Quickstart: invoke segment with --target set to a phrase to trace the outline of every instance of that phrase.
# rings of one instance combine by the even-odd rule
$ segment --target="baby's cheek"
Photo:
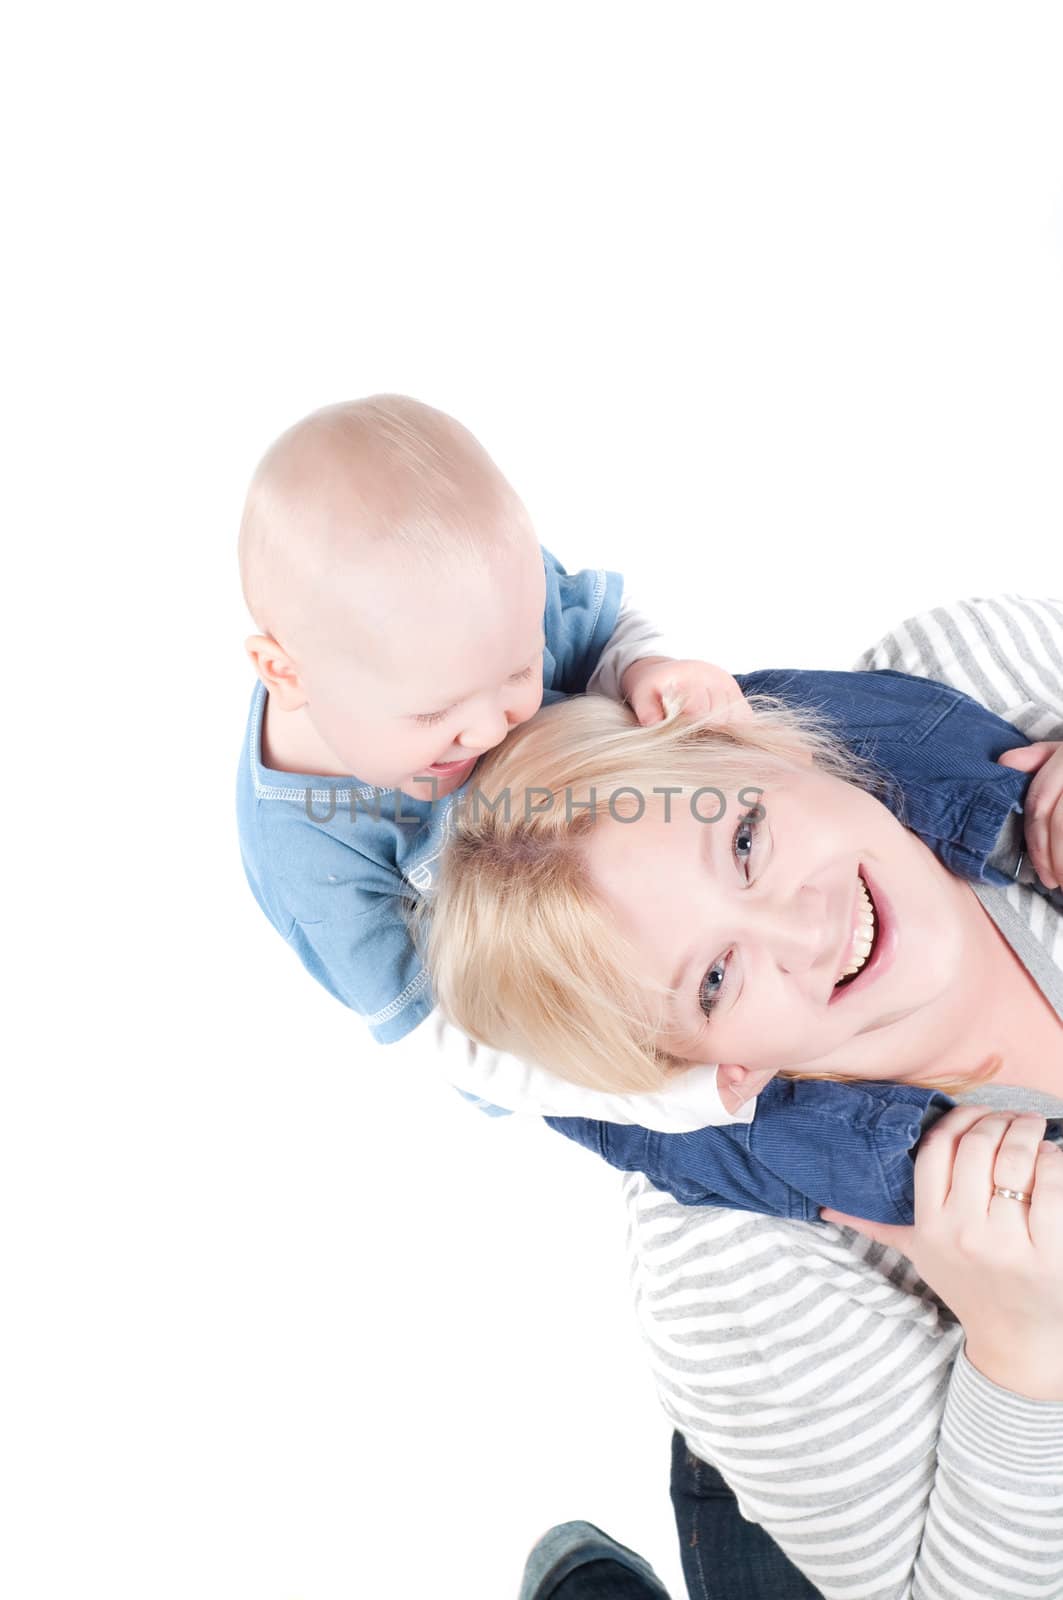
[[[541,678],[537,683],[533,683],[524,697],[518,708],[518,714],[521,722],[530,720],[541,707],[543,698],[543,688]]]

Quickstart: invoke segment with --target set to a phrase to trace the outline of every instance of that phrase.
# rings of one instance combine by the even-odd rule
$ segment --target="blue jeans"
[[[761,1527],[742,1518],[734,1495],[716,1469],[693,1455],[677,1431],[672,1440],[671,1495],[679,1537],[681,1558],[690,1600],[823,1600],[818,1590],[809,1582]]]

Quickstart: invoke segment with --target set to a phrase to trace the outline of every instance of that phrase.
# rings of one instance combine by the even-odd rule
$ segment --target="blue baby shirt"
[[[407,1035],[434,1008],[430,982],[409,935],[403,907],[431,886],[453,797],[435,804],[349,780],[276,771],[261,765],[261,730],[267,691],[258,683],[253,694],[238,774],[237,809],[240,846],[245,872],[257,902],[309,971],[328,991],[365,1018],[376,1040],[389,1044]],[[622,593],[621,576],[597,569],[568,574],[558,560],[543,550],[546,585],[543,673],[544,703],[584,692],[618,619]]]
[[[663,1133],[580,1118],[547,1118],[548,1124],[624,1171],[639,1171],[683,1204],[720,1205],[801,1220],[817,1219],[821,1205],[882,1222],[910,1223],[913,1215],[913,1151],[925,1127],[954,1103],[938,1091],[894,1082],[851,1084],[774,1078],[759,1093],[754,1120],[683,1133]],[[960,691],[928,679],[885,670],[870,672],[757,672],[738,679],[746,695],[759,691],[818,711],[851,749],[873,761],[883,777],[877,796],[958,876],[1004,886],[1014,878],[991,861],[1003,834],[1021,808],[1030,777],[996,762],[1004,751],[1029,742],[1016,728]]]

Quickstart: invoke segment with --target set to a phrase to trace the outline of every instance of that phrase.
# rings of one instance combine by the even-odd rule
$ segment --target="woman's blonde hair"
[[[820,717],[764,697],[752,697],[753,716],[721,724],[684,718],[674,708],[662,723],[641,727],[629,709],[601,695],[585,695],[544,709],[491,753],[452,812],[437,890],[417,922],[438,1003],[472,1039],[541,1063],[568,1080],[596,1088],[630,1093],[658,1089],[679,1063],[658,1044],[668,989],[648,986],[630,947],[613,925],[587,870],[585,845],[596,814],[637,815],[668,787],[672,804],[688,804],[697,791],[724,795],[730,817],[736,792],[745,811],[760,798],[755,779],[814,765],[839,778],[874,790],[881,781],[875,770],[843,747]],[[701,816],[721,802],[701,800]]]
[[[669,1072],[691,1064],[671,1057],[658,1043],[667,988],[652,989],[634,968],[634,957],[598,896],[586,863],[586,842],[597,813],[638,814],[670,788],[672,805],[707,794],[739,797],[745,811],[758,800],[750,779],[795,771],[814,763],[820,770],[882,796],[889,785],[883,774],[848,750],[821,716],[764,696],[751,696],[752,717],[724,724],[684,719],[674,706],[662,723],[641,727],[629,708],[598,694],[588,694],[544,709],[491,753],[451,814],[436,893],[419,907],[416,924],[440,1005],[458,1026],[482,1044],[540,1062],[561,1077],[602,1090],[643,1092],[660,1088]],[[906,1080],[953,1094],[995,1075],[1000,1059],[991,1059],[965,1078]],[[791,1073],[785,1077],[831,1077],[840,1082],[863,1083],[856,1075]]]

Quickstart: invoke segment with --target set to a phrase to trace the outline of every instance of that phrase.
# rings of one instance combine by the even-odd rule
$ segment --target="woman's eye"
[[[732,839],[732,850],[737,860],[746,867],[750,861],[753,854],[758,825],[753,812],[749,812],[739,822]]]
[[[717,1003],[724,984],[728,957],[724,956],[718,959],[706,972],[701,982],[699,993],[699,1005],[704,1015],[709,1016]]]
[[[699,1005],[704,1015],[709,1016],[718,1002],[724,986],[730,953],[715,960],[707,970],[701,982],[699,993]],[[740,819],[732,839],[732,852],[748,877],[748,866],[754,852],[759,823],[759,818],[756,810],[751,810]]]

